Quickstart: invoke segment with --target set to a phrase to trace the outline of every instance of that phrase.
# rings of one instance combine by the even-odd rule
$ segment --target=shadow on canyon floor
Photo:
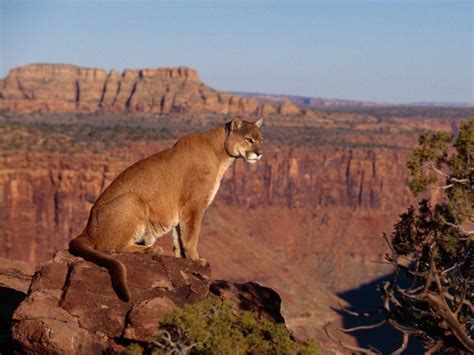
[[[338,296],[350,304],[349,310],[357,312],[371,312],[381,306],[382,302],[381,294],[377,288],[383,282],[391,279],[392,275],[389,274],[358,287],[338,294]],[[384,354],[393,353],[402,343],[402,334],[387,325],[375,329],[355,331],[351,333],[358,341],[359,346],[366,348],[374,347]],[[383,320],[383,314],[379,314],[367,318],[354,316],[343,311],[338,311],[343,319],[344,328],[350,328],[365,325],[374,324]],[[402,354],[423,354],[423,347],[421,342],[411,337],[409,341],[408,347]]]
[[[15,310],[21,302],[25,299],[26,295],[23,293],[10,288],[0,287],[0,354],[4,351],[7,353],[12,353],[15,349],[12,343],[11,334],[10,328],[12,324],[12,317]]]

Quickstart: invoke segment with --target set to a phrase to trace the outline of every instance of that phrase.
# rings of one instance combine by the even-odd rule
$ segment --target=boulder
[[[200,301],[207,297],[219,297],[234,302],[236,311],[249,310],[256,312],[259,316],[280,323],[285,323],[280,311],[281,300],[278,294],[273,290],[254,283],[238,284],[225,281],[210,281],[210,268],[186,259],[169,256],[163,256],[126,253],[114,255],[126,265],[128,284],[131,294],[131,302],[122,302],[113,291],[109,272],[105,269],[63,251],[56,254],[53,259],[41,265],[33,277],[27,296],[16,309],[13,316],[12,338],[16,343],[20,352],[28,354],[65,354],[100,353],[106,351],[123,351],[123,344],[146,341],[158,332],[160,319],[167,313],[186,304]]]
[[[255,312],[260,318],[267,319],[277,323],[286,323],[281,313],[281,299],[277,292],[270,288],[262,286],[254,282],[249,282],[241,284],[229,282],[224,280],[216,280],[211,283],[210,289],[211,293],[225,300],[230,301],[235,304],[236,311],[242,310]]]

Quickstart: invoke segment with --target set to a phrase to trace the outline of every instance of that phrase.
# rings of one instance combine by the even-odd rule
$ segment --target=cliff
[[[203,229],[203,236],[211,234],[215,237],[203,237],[199,248],[215,262],[217,272],[225,272],[225,257],[219,251],[214,254],[216,238],[230,239],[234,234],[249,235],[251,244],[255,240],[285,260],[314,260],[317,274],[323,279],[339,289],[350,287],[367,278],[367,270],[361,263],[372,269],[370,276],[380,276],[380,266],[370,266],[367,259],[380,258],[384,251],[381,233],[390,231],[397,215],[413,200],[406,184],[409,176],[403,164],[407,156],[404,150],[335,148],[328,146],[311,149],[307,147],[297,148],[266,146],[264,159],[254,166],[238,160],[226,173],[214,204],[208,211]],[[0,229],[4,242],[0,246],[0,254],[12,258],[38,262],[51,257],[54,251],[65,247],[68,241],[80,233],[86,222],[90,207],[100,193],[120,171],[136,160],[172,144],[171,141],[146,144],[147,151],[143,151],[139,142],[115,153],[64,155],[57,153],[28,153],[4,156],[0,173],[3,215],[0,221]],[[221,228],[216,224],[230,216],[229,222],[238,232],[226,227]],[[341,269],[346,269],[354,275],[349,280]]]
[[[246,98],[217,91],[210,88],[201,82],[196,71],[187,67],[142,69],[127,69],[120,73],[115,70],[107,72],[103,69],[78,67],[71,65],[45,64],[34,64],[13,69],[7,77],[0,81],[0,110],[17,113],[42,112],[94,112],[98,111],[115,112],[162,113],[173,112],[202,112],[254,114],[263,115],[279,112],[285,115],[294,115],[302,112],[298,107],[288,102],[276,106],[260,102],[253,98]]]

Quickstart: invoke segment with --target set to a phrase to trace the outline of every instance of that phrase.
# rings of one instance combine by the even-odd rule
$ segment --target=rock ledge
[[[123,351],[123,344],[138,341],[145,341],[157,333],[160,319],[168,312],[185,304],[198,302],[207,297],[219,297],[232,301],[235,305],[236,310],[252,310],[260,316],[279,323],[285,323],[280,311],[281,300],[278,294],[270,288],[263,287],[255,283],[237,284],[225,281],[210,281],[210,267],[204,267],[189,260],[167,256],[157,256],[125,253],[116,255],[127,267],[129,288],[131,292],[131,301],[127,303],[121,301],[113,291],[109,274],[107,270],[63,251],[56,254],[53,259],[40,266],[32,279],[26,298],[18,306],[12,316],[12,337],[21,352],[29,354],[48,353],[62,354],[81,353],[100,353],[106,351]],[[1,267],[0,276],[12,268]]]

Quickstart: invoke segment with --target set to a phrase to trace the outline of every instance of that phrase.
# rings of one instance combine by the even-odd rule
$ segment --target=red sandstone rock
[[[261,317],[277,323],[284,323],[285,321],[280,312],[281,304],[281,299],[277,292],[270,288],[263,287],[253,282],[249,282],[244,284],[237,284],[222,280],[212,281],[210,289],[212,293],[221,298],[230,301],[235,304],[237,309],[254,312]]]
[[[273,114],[277,112],[276,108],[269,104],[265,103],[261,105],[259,109],[259,115],[265,116],[269,114]]]
[[[278,113],[282,115],[296,115],[301,113],[301,109],[299,107],[292,103],[288,101],[285,101],[279,105],[278,109]]]
[[[299,148],[282,148],[267,146],[264,159],[252,167],[241,161],[236,162],[224,176],[216,201],[238,213],[251,209],[282,208],[282,214],[292,214],[292,210],[299,208],[332,216],[320,228],[329,228],[320,239],[327,240],[341,238],[336,230],[330,229],[341,226],[336,217],[343,209],[348,213],[353,210],[360,209],[370,214],[373,220],[381,220],[378,226],[367,226],[382,231],[381,225],[391,229],[393,220],[383,221],[384,216],[391,215],[395,218],[413,199],[407,186],[408,172],[403,165],[408,156],[405,151],[321,147],[317,149]],[[136,160],[142,157],[144,153],[133,149],[121,151],[122,158],[112,158],[109,154],[99,158],[88,155],[71,156],[45,153],[11,156],[0,171],[0,185],[4,191],[1,209],[8,212],[0,222],[0,235],[5,242],[0,245],[0,255],[35,262],[47,260],[55,250],[63,249],[71,239],[81,232],[86,222],[91,204],[118,173]],[[164,148],[166,143],[153,146],[147,145],[148,153]],[[31,236],[31,226],[36,227],[35,237]],[[284,238],[280,243],[289,243],[293,238]],[[275,232],[269,229],[264,235],[272,236]],[[273,239],[272,245],[279,244],[279,240]]]
[[[255,98],[244,98],[217,92],[202,83],[195,70],[183,67],[173,68],[127,69],[120,75],[115,69],[108,73],[102,69],[77,67],[72,65],[36,64],[14,68],[5,79],[0,81],[0,109],[18,113],[41,112],[70,112],[77,111],[94,112],[100,110],[116,112],[150,112],[154,113],[211,111],[217,113],[266,114],[272,111],[271,105],[259,103]],[[295,106],[292,104],[283,108],[285,115],[296,111]]]
[[[34,266],[26,262],[18,260],[11,260],[6,258],[0,257],[0,287],[11,289],[21,292],[26,294],[29,288],[34,271]]]
[[[127,303],[120,301],[112,289],[108,271],[65,252],[61,252],[52,260],[40,267],[32,282],[28,296],[14,312],[13,339],[19,343],[22,350],[27,353],[97,353],[113,344],[115,338],[124,337],[133,340],[143,340],[157,332],[159,319],[168,311],[184,304],[199,301],[208,295],[210,270],[185,259],[164,256],[159,257],[137,254],[124,254],[116,256],[126,264],[128,272],[128,284],[132,294],[131,302]]]
[[[197,302],[208,296],[210,281],[210,269],[185,259],[166,256],[154,256],[139,254],[123,254],[115,255],[126,265],[128,272],[128,283],[132,296],[131,301],[127,303],[120,301],[112,289],[109,275],[106,270],[79,258],[74,257],[67,252],[60,252],[51,260],[41,266],[33,279],[27,298],[19,305],[14,314],[13,337],[22,352],[28,354],[69,354],[100,353],[108,349],[120,350],[120,342],[124,340],[133,341],[147,341],[159,331],[159,322],[166,313],[185,304]],[[236,310],[252,310],[260,316],[281,323],[285,323],[280,311],[281,299],[275,291],[255,283],[235,284],[225,281],[213,282],[211,289],[215,295],[235,302]],[[10,269],[15,266],[12,261]]]

